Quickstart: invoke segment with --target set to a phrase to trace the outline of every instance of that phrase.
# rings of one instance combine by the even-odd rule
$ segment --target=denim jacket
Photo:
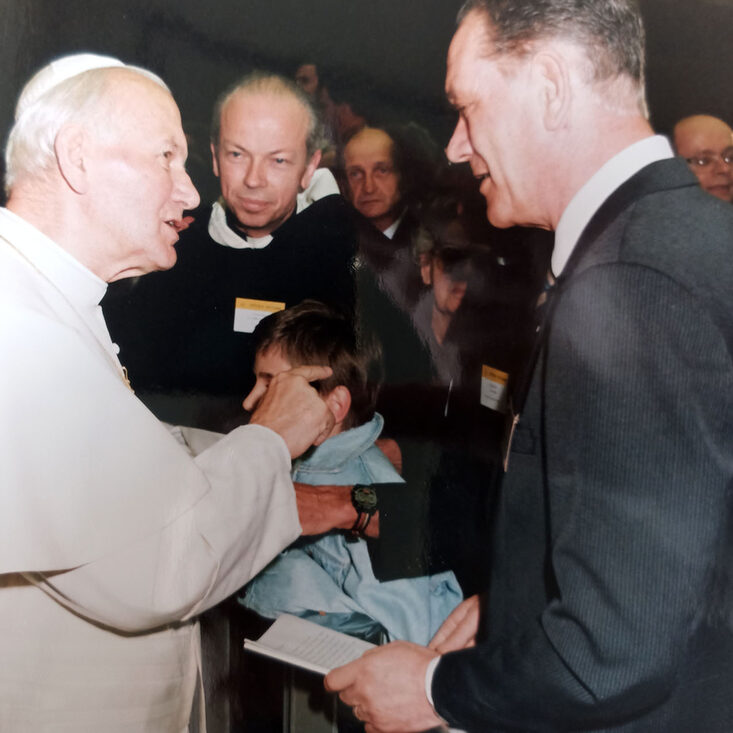
[[[453,572],[448,571],[429,576],[380,582],[374,576],[365,540],[347,542],[343,533],[332,532],[314,539],[302,538],[282,553],[249,584],[240,603],[266,617],[274,618],[283,613],[310,616],[314,614],[356,614],[365,615],[381,624],[391,640],[400,639],[426,644],[448,615],[462,599],[462,593]],[[385,456],[374,444],[382,429],[383,419],[378,413],[371,421],[332,437],[293,464],[293,481],[310,484],[396,483],[402,480]]]

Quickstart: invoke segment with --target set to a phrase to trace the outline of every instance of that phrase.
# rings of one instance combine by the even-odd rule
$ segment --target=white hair
[[[25,86],[19,98],[15,114],[15,122],[10,132],[5,152],[6,171],[5,178],[5,189],[8,196],[17,181],[24,175],[38,176],[52,170],[55,164],[55,140],[60,130],[68,123],[77,122],[96,125],[100,131],[109,125],[109,120],[95,119],[101,110],[100,102],[106,91],[111,72],[121,68],[137,73],[153,81],[169,92],[167,85],[155,74],[139,67],[126,65],[114,58],[80,54],[53,62],[35,74]]]

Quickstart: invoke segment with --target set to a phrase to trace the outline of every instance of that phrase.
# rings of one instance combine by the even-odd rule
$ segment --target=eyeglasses
[[[733,147],[729,147],[720,154],[705,153],[686,158],[687,163],[698,168],[705,168],[710,166],[718,159],[722,160],[724,164],[729,165],[733,164]]]

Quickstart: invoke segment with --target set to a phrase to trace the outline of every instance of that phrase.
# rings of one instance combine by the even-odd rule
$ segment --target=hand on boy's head
[[[324,401],[309,383],[330,377],[333,371],[328,367],[312,366],[301,366],[274,376],[267,387],[253,389],[244,402],[245,410],[250,405],[255,408],[249,423],[265,426],[277,432],[285,440],[292,458],[299,456],[312,445],[321,443],[327,438],[335,422],[334,416]]]

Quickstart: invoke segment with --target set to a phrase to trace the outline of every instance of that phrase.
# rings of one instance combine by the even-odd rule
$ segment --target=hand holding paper
[[[443,721],[437,716],[427,698],[425,690],[425,675],[430,660],[437,656],[436,652],[412,643],[399,641],[367,651],[360,659],[331,671],[325,679],[326,690],[337,692],[344,703],[352,706],[355,716],[364,722],[366,733],[407,733],[427,730],[441,725]]]

